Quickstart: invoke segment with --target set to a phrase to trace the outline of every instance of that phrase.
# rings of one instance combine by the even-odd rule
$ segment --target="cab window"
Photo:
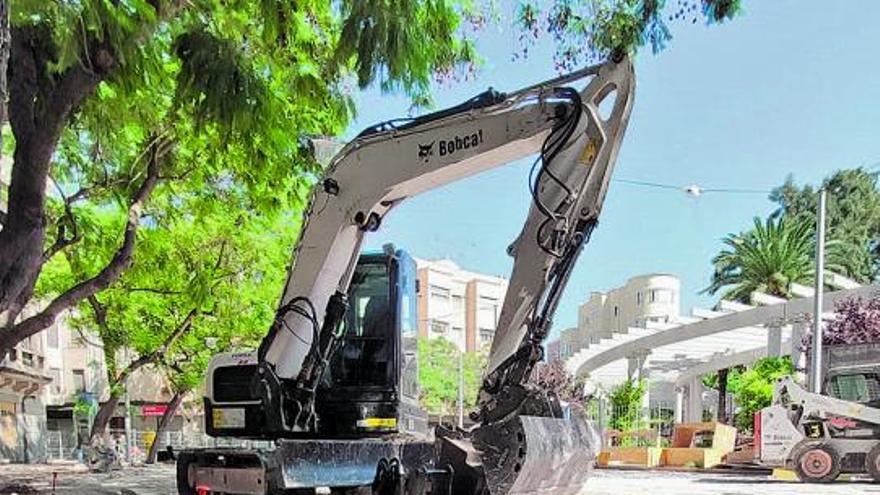
[[[383,263],[358,264],[349,291],[349,301],[350,307],[342,326],[342,344],[332,358],[324,378],[324,386],[387,386],[391,383],[393,362],[391,338],[394,321],[390,304],[389,267]]]

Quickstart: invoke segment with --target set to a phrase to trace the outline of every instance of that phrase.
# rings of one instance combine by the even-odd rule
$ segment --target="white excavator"
[[[271,441],[267,448],[241,449],[221,448],[184,451],[178,457],[178,486],[180,494],[371,493],[378,495],[576,493],[582,489],[597,447],[594,433],[582,417],[568,413],[553,393],[528,384],[530,374],[543,355],[542,345],[575,262],[596,226],[630,114],[634,92],[634,70],[627,56],[506,94],[490,90],[457,106],[412,119],[388,121],[366,129],[335,156],[312,194],[274,324],[256,352],[219,355],[212,361],[206,380],[205,407],[206,429],[210,435]],[[473,418],[476,426],[467,430],[438,427],[432,434],[418,405],[416,276],[412,257],[388,245],[381,253],[360,253],[365,236],[379,228],[388,212],[412,196],[531,155],[537,155],[528,181],[531,205],[521,232],[506,251],[515,259]],[[481,197],[489,210],[497,189]]]

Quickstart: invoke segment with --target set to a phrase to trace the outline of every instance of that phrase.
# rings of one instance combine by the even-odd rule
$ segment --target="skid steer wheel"
[[[830,483],[837,479],[841,471],[840,456],[836,449],[823,440],[807,440],[800,442],[793,450],[791,459],[799,479],[804,482],[817,483]]]
[[[866,470],[875,482],[880,482],[880,442],[871,449],[866,457]]]

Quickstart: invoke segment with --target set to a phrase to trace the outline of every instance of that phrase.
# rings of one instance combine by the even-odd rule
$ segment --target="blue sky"
[[[672,24],[674,38],[666,50],[654,56],[648,49],[636,59],[637,88],[634,109],[616,169],[616,178],[708,187],[771,189],[791,174],[799,182],[816,182],[836,169],[880,163],[880,38],[877,26],[880,2],[872,0],[837,2],[794,0],[744,0],[745,13],[733,22],[718,26],[683,23]],[[698,293],[708,282],[711,272],[710,262],[725,234],[747,228],[754,217],[769,214],[775,206],[762,194],[707,194],[696,200],[676,191],[640,187],[619,182],[612,184],[598,228],[579,261],[555,318],[554,333],[577,322],[577,307],[594,290],[608,290],[632,276],[649,272],[670,272],[682,278],[684,312],[696,305],[712,306],[716,299]],[[527,185],[528,159],[422,195],[395,209],[367,243],[373,248],[390,241],[422,258],[450,257],[466,269],[507,276],[512,264],[504,249],[520,230],[529,204]],[[507,91],[554,76],[550,42],[540,42],[525,61],[512,61],[517,33],[495,26],[480,32],[479,49],[486,61],[474,81],[440,85],[434,93],[438,108],[454,105],[490,86]],[[409,102],[404,98],[369,90],[357,95],[359,114],[346,135],[350,137],[369,124],[408,114]]]

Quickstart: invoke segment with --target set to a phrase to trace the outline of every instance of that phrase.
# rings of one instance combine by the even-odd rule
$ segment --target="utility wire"
[[[743,194],[770,194],[772,191],[768,189],[731,188],[704,188],[697,185],[681,186],[671,184],[647,181],[620,178],[618,179],[612,179],[614,182],[651,188],[681,191],[696,196],[706,193]]]

